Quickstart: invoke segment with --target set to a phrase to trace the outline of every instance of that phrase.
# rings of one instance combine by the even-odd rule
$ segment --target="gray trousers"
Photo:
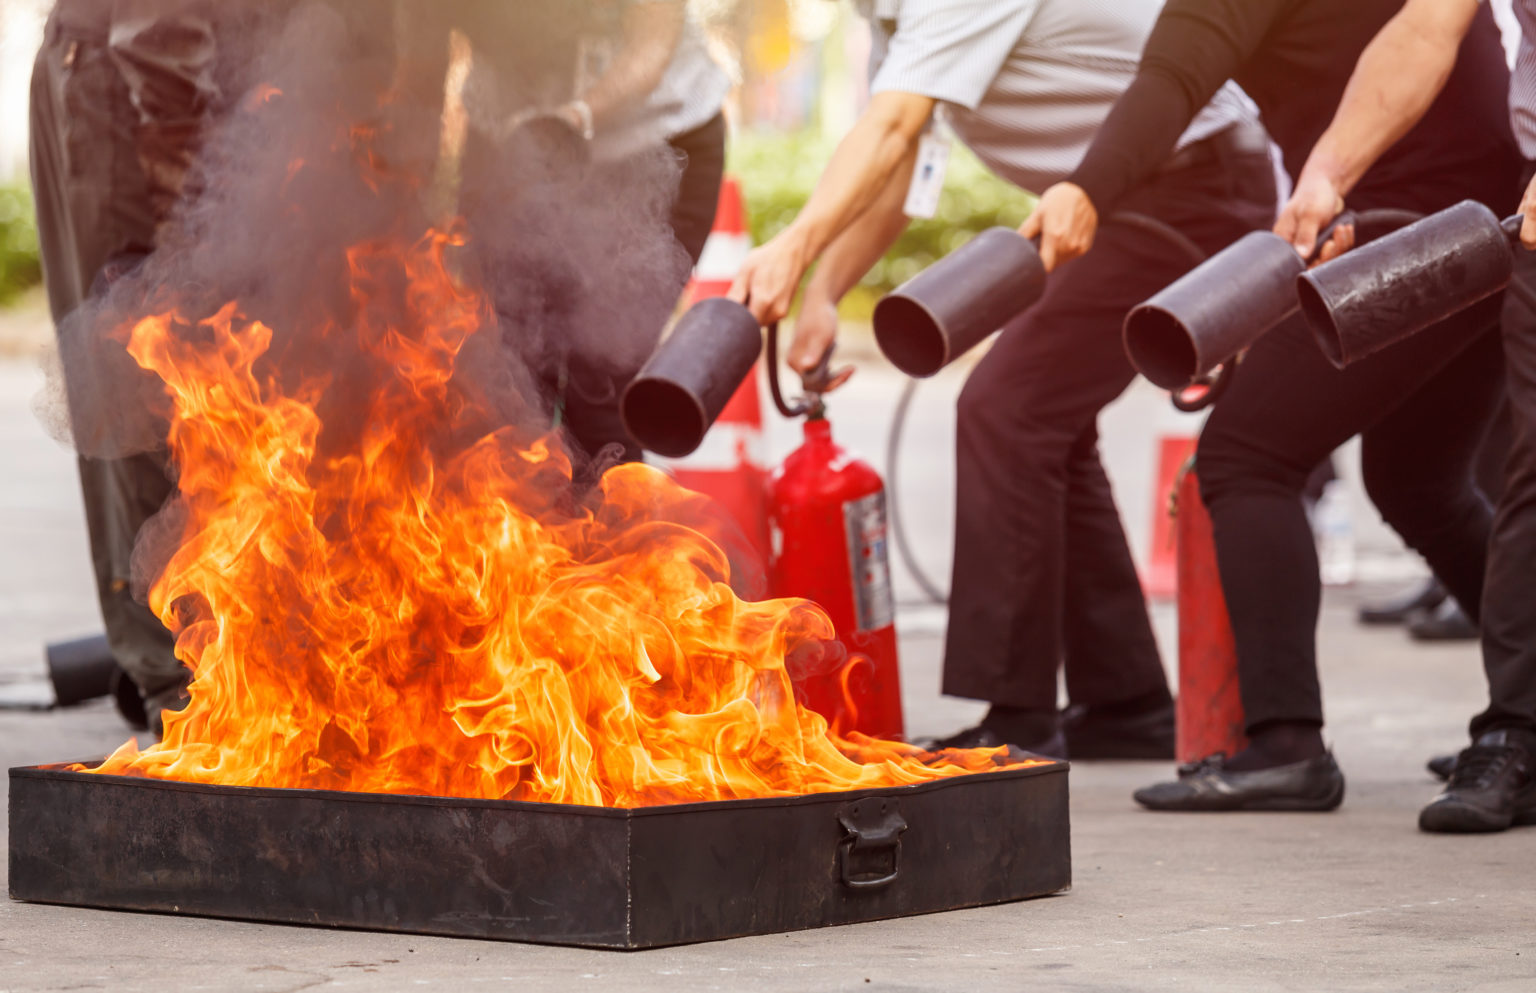
[[[81,15],[85,4],[62,2],[51,17],[33,72],[30,113],[31,170],[46,286],[55,326],[80,305],[106,262],[120,253],[149,250],[153,245],[156,217],[135,145],[136,116],[126,87],[108,52],[105,16]],[[131,586],[131,555],[139,530],[173,492],[163,451],[114,460],[80,457],[79,464],[97,590],[110,646],[119,663],[148,698],[175,689],[187,676],[173,653],[173,637],[145,605],[134,598]],[[70,390],[90,390],[90,383],[71,382]]]

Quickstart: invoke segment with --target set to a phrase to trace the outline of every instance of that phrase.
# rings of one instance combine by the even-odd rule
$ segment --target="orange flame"
[[[496,430],[447,458],[422,441],[456,420],[467,400],[452,381],[461,348],[490,319],[488,301],[452,278],[444,254],[457,240],[439,232],[415,244],[369,243],[351,251],[356,350],[389,370],[368,399],[359,443],[338,455],[320,450],[322,380],[285,391],[258,367],[274,333],[232,304],[195,326],[168,312],[133,326],[128,349],[140,365],[161,377],[175,404],[170,438],[186,512],[178,549],[151,589],[150,606],[178,635],[177,652],[194,673],[187,710],[166,716],[165,741],[144,751],[125,743],[98,771],[207,783],[514,799],[619,806],[771,796],[915,783],[999,766],[998,750],[925,754],[908,744],[832,736],[824,719],[796,702],[785,656],[833,634],[824,612],[803,601],[744,603],[731,592],[724,553],[699,532],[675,522],[696,498],[645,465],[626,465],[608,472],[596,510],[553,509],[551,479],[569,484],[569,464],[549,442],[518,443],[511,429]]]

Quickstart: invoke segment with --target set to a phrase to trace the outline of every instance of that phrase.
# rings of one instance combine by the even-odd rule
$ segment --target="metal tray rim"
[[[272,787],[231,786],[144,777],[109,775],[71,771],[62,767],[76,762],[9,768],[9,777],[85,782],[129,788],[165,789],[210,795],[258,798],[299,798],[358,803],[388,803],[435,807],[485,808],[568,816],[574,815],[623,819],[691,814],[711,810],[738,810],[751,807],[773,807],[856,800],[870,795],[905,796],[957,788],[980,779],[1014,779],[1069,772],[1070,763],[1058,760],[1047,764],[1017,768],[1002,768],[915,784],[844,791],[827,791],[789,796],[694,802],[636,807],[605,807],[547,802]],[[84,766],[100,762],[105,758],[78,762]]]

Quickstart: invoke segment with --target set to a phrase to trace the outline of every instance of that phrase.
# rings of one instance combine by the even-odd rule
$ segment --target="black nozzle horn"
[[[1503,222],[1483,204],[1468,200],[1416,222],[1300,275],[1297,285],[1302,309],[1324,354],[1340,369],[1429,327],[1502,290],[1511,280],[1514,259],[1510,225],[1518,239],[1518,219]]]
[[[1038,301],[1046,284],[1046,272],[1035,245],[1010,228],[997,227],[988,229],[881,300],[873,314],[876,341],[886,358],[906,374],[921,378],[932,376]]]
[[[621,401],[621,416],[626,430],[645,449],[670,458],[681,458],[695,451],[740,384],[748,377],[762,349],[762,334],[757,320],[746,307],[722,297],[700,302],[687,311],[664,342],[625,391]]]
[[[1124,347],[1133,366],[1152,383],[1166,390],[1181,390],[1206,377],[1298,310],[1295,280],[1306,266],[1289,242],[1270,232],[1251,232],[1129,312],[1123,328]]]

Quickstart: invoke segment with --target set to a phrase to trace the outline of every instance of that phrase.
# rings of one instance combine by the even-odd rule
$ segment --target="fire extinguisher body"
[[[770,528],[772,537],[771,588],[774,596],[808,598],[824,607],[850,656],[840,670],[797,678],[796,691],[806,705],[827,717],[833,728],[842,733],[856,731],[878,738],[902,737],[904,730],[900,694],[898,653],[888,555],[888,538],[884,484],[876,471],[835,444],[827,420],[815,417],[805,422],[805,442],[773,474],[769,482]]]

